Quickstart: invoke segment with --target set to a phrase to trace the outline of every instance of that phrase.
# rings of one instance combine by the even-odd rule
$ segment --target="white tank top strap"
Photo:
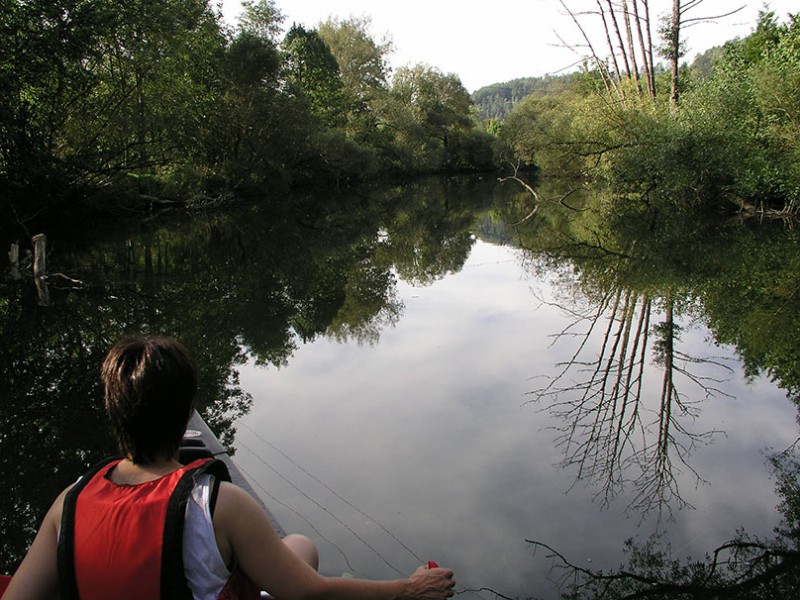
[[[220,554],[216,541],[209,504],[213,487],[214,477],[205,473],[198,478],[187,504],[183,538],[183,556],[186,578],[195,600],[216,600],[231,575]]]

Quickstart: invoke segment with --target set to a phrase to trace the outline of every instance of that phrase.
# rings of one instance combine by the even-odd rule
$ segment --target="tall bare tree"
[[[649,6],[647,0],[641,2],[634,0],[632,6],[638,41],[642,58],[647,92],[650,97],[655,98],[656,94],[654,68],[653,46],[651,33],[649,25],[650,19],[650,15]],[[641,3],[641,13],[639,6]]]
[[[614,90],[623,98],[626,94],[626,87],[619,84],[627,80],[639,94],[655,98],[656,92],[651,7],[649,0],[595,0],[596,9],[578,12],[572,9],[565,0],[560,0],[561,6],[578,27],[592,60],[602,75],[607,87]],[[740,6],[723,14],[694,16],[693,12],[703,4],[706,0],[672,0],[671,11],[663,17],[658,32],[663,43],[659,49],[662,56],[668,61],[671,77],[670,103],[675,108],[679,100],[680,59],[684,56],[684,31],[695,24],[713,22],[741,11],[745,6]],[[608,52],[606,56],[598,54],[597,47],[592,41],[581,19],[586,17],[596,17],[601,21],[604,40]],[[643,78],[646,85],[640,86]]]
[[[646,94],[655,98],[655,84],[650,15],[648,0],[596,0],[596,10],[577,12],[568,6],[566,0],[560,0],[563,9],[578,27],[593,62],[603,76],[607,87],[614,90],[623,99],[632,87],[639,95]],[[583,25],[581,17],[598,17],[602,24],[603,35],[608,55],[600,55]],[[624,81],[631,82],[632,86],[621,85]],[[643,89],[640,82],[643,77],[646,83]],[[636,41],[633,35],[636,30]]]
[[[702,5],[706,0],[673,0],[671,15],[666,25],[662,27],[661,34],[665,44],[662,50],[670,65],[671,81],[670,105],[675,109],[679,101],[679,62],[684,54],[682,30],[697,24],[712,22],[725,17],[730,16],[742,10],[744,6],[740,6],[726,13],[716,15],[694,16],[688,16],[690,12]]]

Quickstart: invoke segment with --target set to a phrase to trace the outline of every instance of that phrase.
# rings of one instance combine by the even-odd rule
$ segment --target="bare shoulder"
[[[75,485],[75,483],[73,483],[60,492],[60,493],[53,502],[44,519],[42,525],[42,529],[46,526],[52,526],[57,529],[61,523],[62,511],[65,498],[68,493]]]
[[[35,538],[25,557],[19,566],[4,597],[9,599],[22,600],[57,597],[58,593],[57,552],[58,530],[60,524],[64,499],[74,484],[62,491],[53,502],[44,518]]]
[[[242,524],[250,526],[263,525],[262,520],[269,525],[269,520],[261,506],[249,493],[240,487],[230,482],[221,482],[214,514],[215,526],[220,526],[224,529],[235,527]]]
[[[224,559],[235,555],[252,579],[263,567],[264,562],[275,550],[276,546],[282,546],[280,539],[260,504],[246,491],[232,483],[222,482],[219,489],[213,520],[218,546]],[[254,567],[260,563],[261,567]]]
[[[260,508],[257,501],[246,491],[240,487],[230,482],[222,481],[220,484],[217,502],[217,510],[235,510],[240,509],[249,510],[254,506]]]

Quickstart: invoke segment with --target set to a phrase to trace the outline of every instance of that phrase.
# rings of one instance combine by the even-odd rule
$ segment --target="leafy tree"
[[[347,111],[347,123],[346,130],[349,137],[360,143],[375,145],[381,109],[388,91],[388,76],[390,72],[386,57],[392,50],[392,44],[387,39],[377,43],[368,32],[371,23],[368,17],[356,18],[352,17],[346,20],[330,19],[318,25],[318,33],[330,49],[338,64],[343,85],[343,93]]]
[[[741,143],[723,148],[733,154],[739,163],[733,171],[736,181],[732,189],[738,203],[750,211],[796,213],[800,199],[797,189],[800,175],[797,165],[800,147],[797,125],[800,114],[797,87],[800,76],[800,27],[797,16],[790,15],[788,23],[776,26],[772,13],[762,13],[760,22],[754,33],[755,41],[749,42],[750,38],[726,45],[726,58],[719,63],[715,77],[698,91],[698,102],[693,102],[691,113],[698,115],[718,114],[713,120],[718,128],[735,132]]]
[[[81,101],[86,89],[92,89],[96,84],[92,73],[80,65],[86,57],[96,55],[99,36],[111,26],[114,20],[103,3],[94,5],[67,0],[48,2],[22,2],[18,0],[3,0],[0,16],[0,121],[0,175],[7,189],[25,188],[51,194],[54,188],[64,186],[74,174],[57,154],[60,146],[61,127],[68,117],[80,109],[74,105]],[[41,207],[17,204],[15,208],[19,213],[34,212]]]
[[[443,73],[437,69],[424,65],[399,68],[393,79],[390,97],[395,109],[394,114],[387,115],[387,125],[397,132],[400,143],[410,154],[419,154],[432,171],[442,167],[456,165],[459,159],[452,145],[457,138],[465,134],[473,125],[470,115],[472,103],[469,95],[456,75]]]
[[[499,133],[496,148],[499,162],[517,164],[524,168],[537,167],[547,173],[566,178],[580,177],[586,167],[585,161],[575,150],[573,124],[578,108],[585,99],[574,83],[564,82],[532,93],[519,102],[505,120]]]
[[[221,180],[220,184],[223,188],[236,190],[240,193],[253,193],[267,186],[275,191],[286,190],[290,184],[290,168],[305,151],[308,128],[303,123],[307,113],[296,110],[279,90],[282,63],[279,51],[271,40],[243,30],[228,44],[222,62],[222,77],[226,87],[221,99],[221,108],[214,119],[209,138],[205,143],[207,150],[206,162],[211,173]]]
[[[263,190],[284,191],[293,186],[365,179],[390,170],[412,173],[488,165],[488,136],[472,127],[469,103],[462,86],[443,76],[424,92],[425,104],[390,95],[385,57],[392,47],[388,41],[376,42],[368,35],[369,19],[331,20],[321,26],[322,33],[293,26],[277,50],[284,17],[273,0],[247,0],[237,29],[225,28],[211,0],[133,0],[122,4],[108,0],[0,0],[0,208],[3,222],[16,222],[23,231],[30,219],[48,209],[144,207],[158,203],[219,201],[231,192],[242,194]],[[419,81],[437,79],[429,73]]]
[[[275,40],[284,17],[271,0],[247,3],[237,34],[227,47],[222,64],[222,75],[225,82],[221,108],[208,147],[211,152],[208,169],[217,174],[226,188],[232,188],[239,194],[263,196],[265,190],[284,193],[294,186],[349,177],[354,169],[347,159],[358,160],[364,153],[351,145],[343,148],[337,126],[343,122],[340,81],[336,64],[325,45],[316,33],[295,25],[283,41],[284,51],[280,51]],[[358,167],[364,170],[365,159]]]
[[[198,146],[198,135],[204,131],[204,117],[214,109],[217,62],[224,41],[215,18],[206,4],[185,0],[162,2],[139,0],[115,9],[113,25],[98,39],[98,51],[89,67],[95,78],[93,89],[84,95],[80,113],[73,113],[65,125],[65,143],[76,152],[98,164],[97,175],[106,176],[120,170],[153,173],[188,160]]]
[[[308,101],[311,113],[319,117],[324,124],[330,127],[344,125],[345,105],[342,80],[336,59],[325,42],[315,30],[306,30],[302,25],[294,24],[287,33],[283,41],[286,64],[286,80],[288,88],[294,91],[299,97]]]
[[[773,11],[762,9],[758,15],[758,21],[755,29],[748,37],[726,44],[730,48],[738,46],[737,53],[744,64],[754,64],[760,62],[767,54],[773,48],[778,44],[782,36],[782,28],[778,23],[777,17]]]
[[[758,183],[758,189],[767,192],[760,196],[774,208],[793,213],[800,209],[800,123],[800,15],[791,15],[789,23],[779,29],[775,46],[768,45],[764,51],[764,59],[756,66],[750,68],[758,94],[758,104],[766,126],[767,146],[770,150],[763,170],[764,174]]]
[[[753,36],[727,45],[724,56],[715,63],[713,76],[691,82],[688,66],[682,71],[681,104],[677,105],[670,74],[657,78],[659,95],[656,99],[625,93],[623,102],[616,92],[610,93],[602,73],[588,72],[565,86],[570,93],[550,96],[538,93],[530,96],[506,119],[500,137],[501,157],[543,167],[545,174],[574,173],[611,188],[620,204],[640,199],[660,203],[665,210],[681,210],[693,204],[714,212],[737,205],[747,211],[778,216],[797,213],[798,207],[798,114],[797,88],[800,75],[796,17],[790,16],[788,24],[776,24],[773,13],[764,12]]]
[[[275,0],[242,0],[243,10],[239,18],[238,26],[240,31],[254,35],[265,40],[276,42],[282,30],[282,24],[285,18],[283,14],[275,4]]]
[[[343,85],[348,98],[351,110],[358,111],[367,108],[375,96],[385,91],[390,70],[387,61],[387,56],[393,49],[391,40],[384,40],[379,43],[372,38],[368,31],[372,21],[368,17],[354,18],[344,20],[332,18],[318,25],[318,33],[336,59]]]
[[[224,43],[216,17],[205,1],[183,0],[136,0],[124,3],[57,0],[53,2],[12,2],[11,10],[3,12],[3,27],[12,32],[4,41],[2,74],[13,84],[3,88],[3,171],[10,186],[40,185],[55,176],[63,188],[93,190],[123,183],[128,175],[168,177],[171,170],[197,156],[207,115],[214,111],[217,60]],[[141,178],[132,186],[135,193],[142,190]]]

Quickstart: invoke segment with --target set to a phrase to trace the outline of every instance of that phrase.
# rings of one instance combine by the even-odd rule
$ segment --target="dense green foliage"
[[[765,213],[796,214],[800,192],[800,160],[800,102],[800,18],[790,15],[787,23],[779,23],[774,13],[762,12],[756,30],[746,39],[736,40],[697,61],[694,68],[684,67],[680,73],[680,103],[670,102],[670,83],[665,72],[656,79],[656,97],[641,93],[632,82],[621,81],[613,90],[594,71],[535,91],[516,104],[499,129],[501,156],[541,167],[544,175],[577,177],[613,189],[620,202],[639,197],[671,209],[692,207],[715,211],[727,206]]]
[[[317,30],[293,25],[281,41],[283,17],[272,0],[248,1],[237,29],[226,28],[209,0],[134,0],[122,4],[105,0],[2,0],[0,19],[0,179],[4,219],[23,223],[46,207],[73,210],[84,199],[113,208],[131,201],[204,201],[232,194],[282,192],[294,186],[369,179],[384,172],[410,175],[456,169],[471,170],[491,168],[490,138],[479,133],[467,94],[457,77],[428,68],[411,69],[424,96],[408,95],[409,78],[400,72],[390,85],[385,56],[392,46],[370,39],[367,20],[327,21]],[[425,155],[408,159],[422,145],[428,150]]]

